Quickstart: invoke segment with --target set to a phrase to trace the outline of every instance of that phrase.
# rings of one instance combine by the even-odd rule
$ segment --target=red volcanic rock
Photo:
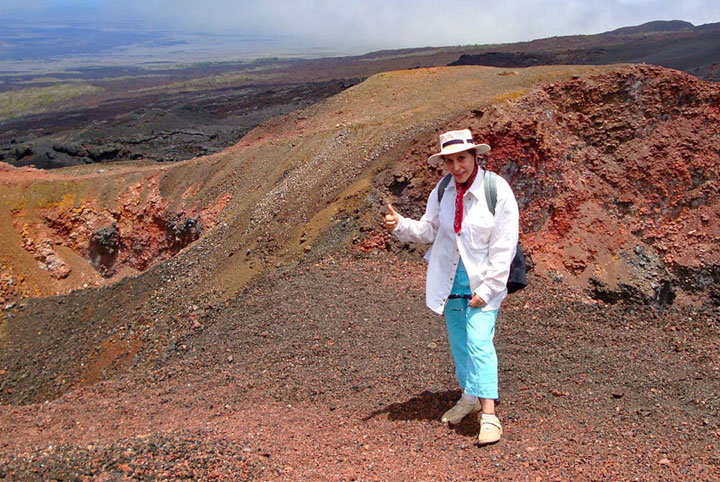
[[[104,206],[95,198],[78,198],[69,192],[62,201],[40,209],[37,216],[31,220],[25,210],[17,210],[12,213],[14,228],[21,235],[22,247],[34,257],[40,266],[56,279],[66,278],[72,270],[58,253],[58,247],[68,248],[84,258],[105,278],[112,278],[123,266],[142,271],[156,263],[172,256],[186,246],[200,237],[202,233],[215,225],[218,216],[231,197],[230,193],[221,195],[213,202],[199,209],[186,202],[177,207],[170,208],[170,201],[160,194],[158,176],[139,180],[126,188],[120,195],[114,205]],[[1,283],[0,293],[9,296],[16,291],[7,283]],[[21,169],[0,167],[14,173]]]
[[[356,240],[356,245],[351,248],[351,252],[356,253],[364,253],[380,251],[386,251],[390,245],[390,233],[376,230],[372,230],[365,237]]]
[[[608,301],[627,299],[643,302],[672,303],[677,294],[687,301],[719,301],[720,270],[720,197],[718,185],[720,127],[720,86],[673,70],[647,66],[632,66],[606,74],[549,85],[533,91],[514,102],[501,103],[445,127],[471,127],[477,139],[492,145],[486,165],[510,181],[521,208],[521,239],[534,265],[543,272],[557,275],[588,290],[595,297]],[[435,151],[436,136],[432,135],[415,147],[397,167],[418,189],[402,190],[397,205],[416,217],[441,173],[423,166],[426,156]],[[390,189],[398,183],[388,182]]]

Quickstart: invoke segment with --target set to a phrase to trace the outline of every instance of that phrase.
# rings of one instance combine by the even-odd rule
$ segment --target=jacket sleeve
[[[430,194],[427,201],[426,210],[420,220],[415,220],[401,216],[400,217],[398,224],[393,233],[400,241],[430,244],[435,240],[439,224],[439,220],[440,204],[438,200],[437,193],[438,186],[436,186]]]
[[[499,175],[497,179],[498,197],[495,214],[495,223],[490,236],[488,256],[489,260],[485,278],[482,283],[474,292],[486,302],[492,299],[506,289],[511,264],[515,254],[519,235],[519,215],[517,203],[511,188]]]

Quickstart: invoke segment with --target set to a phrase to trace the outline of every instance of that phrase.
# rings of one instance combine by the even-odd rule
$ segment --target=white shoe
[[[486,445],[498,442],[501,438],[502,434],[502,426],[497,415],[487,415],[483,414],[481,417],[481,426],[478,438],[479,445]]]
[[[478,412],[481,410],[481,405],[479,399],[476,399],[474,403],[463,398],[461,398],[453,407],[444,413],[441,419],[443,423],[457,424],[466,416],[471,413]]]

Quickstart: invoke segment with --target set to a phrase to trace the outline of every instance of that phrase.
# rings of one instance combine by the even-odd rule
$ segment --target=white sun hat
[[[475,144],[470,129],[464,129],[445,132],[439,136],[439,140],[441,151],[429,157],[428,160],[429,164],[434,165],[439,163],[442,156],[472,149],[476,150],[477,155],[485,154],[492,149],[488,144]]]

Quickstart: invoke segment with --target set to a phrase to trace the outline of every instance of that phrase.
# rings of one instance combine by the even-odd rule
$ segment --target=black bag
[[[523,251],[520,243],[517,244],[515,255],[511,263],[508,280],[506,286],[509,294],[521,290],[527,286],[525,260]],[[484,190],[487,204],[494,217],[496,208],[497,200],[496,173],[486,170],[484,178]],[[438,202],[441,202],[445,189],[453,176],[448,174],[439,182],[438,195]]]

